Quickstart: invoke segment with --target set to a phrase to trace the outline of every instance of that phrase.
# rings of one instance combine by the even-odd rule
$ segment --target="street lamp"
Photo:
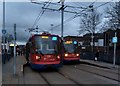
[[[63,32],[64,26],[63,28],[64,16],[64,1],[66,0],[61,0],[57,3],[60,3],[61,1],[62,7],[58,10],[61,10],[61,37],[63,40]]]
[[[51,24],[51,32],[53,35],[53,24]]]
[[[36,30],[37,35],[39,31],[37,30],[39,29],[37,25]]]
[[[62,6],[59,10],[61,10],[61,38],[63,41],[63,33],[64,25],[63,27],[64,23],[63,25],[64,21],[64,1],[66,0],[60,0],[59,3],[61,2]],[[61,47],[61,56],[62,58],[61,58],[63,61],[63,56],[62,51],[63,51],[63,47]],[[62,46],[63,46],[63,45],[62,44]]]
[[[92,37],[91,35],[92,41],[92,51],[94,51],[94,36],[95,30],[94,23],[95,25],[94,16],[94,10],[93,5],[90,5],[89,8],[91,9],[92,13]]]

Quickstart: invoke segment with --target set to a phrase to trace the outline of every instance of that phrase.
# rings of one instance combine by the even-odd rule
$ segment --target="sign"
[[[104,46],[104,39],[98,39],[98,46]]]
[[[2,29],[2,33],[5,34],[6,34],[6,30],[4,29]]]
[[[42,36],[42,38],[47,39],[48,39],[48,36]]]
[[[82,47],[82,49],[86,49],[86,47]]]
[[[66,41],[65,44],[71,44],[73,42],[71,41]]]
[[[78,42],[78,46],[82,46],[83,44],[83,42]]]
[[[77,41],[72,42],[75,44],[77,44]]]
[[[57,37],[52,37],[52,40],[56,41],[57,39]]]
[[[94,42],[94,46],[98,46],[98,42]]]
[[[90,42],[90,45],[93,46],[93,42]]]
[[[14,44],[10,44],[9,46],[12,46],[10,47],[14,46]],[[16,47],[17,45],[18,44],[15,45]]]
[[[112,39],[112,43],[117,43],[118,41],[117,37],[113,37]]]

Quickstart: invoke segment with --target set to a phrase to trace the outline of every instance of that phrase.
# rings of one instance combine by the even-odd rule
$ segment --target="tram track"
[[[39,74],[46,83],[48,86],[52,86],[48,80],[47,81],[47,77],[46,79],[42,74],[42,73],[39,72]]]
[[[53,71],[67,79],[68,80],[74,83],[76,85],[74,86],[79,86],[80,84],[80,83],[76,81],[69,76],[64,73],[59,71],[60,70],[57,70]],[[51,81],[50,83],[49,79],[45,78],[48,77],[43,74],[47,71],[38,71],[32,70],[32,72],[38,72],[38,73],[42,79],[46,82],[46,85],[51,86],[52,86]],[[27,68],[24,68],[23,76],[23,78],[26,73],[25,71],[27,71],[28,70],[28,66]],[[48,72],[47,70],[48,74],[50,71]],[[25,81],[25,77],[24,80]],[[25,83],[26,82],[24,82],[24,83]],[[82,85],[81,84],[81,86],[82,86]]]
[[[55,69],[54,71],[53,69],[54,72],[60,75],[73,83],[75,83],[72,85],[79,86],[84,86],[80,84],[80,83],[73,79],[69,76],[66,74],[62,72],[60,72],[60,71]],[[46,77],[40,72],[39,73],[40,75],[49,86],[53,86],[52,85]]]
[[[80,83],[70,77],[66,74],[62,72],[58,71],[56,71],[57,73],[68,79],[76,84],[76,85],[81,86],[82,86]]]
[[[56,72],[56,74],[59,74],[58,76],[61,76],[62,79],[62,76],[63,76],[63,79],[69,80],[71,82],[74,83],[75,85],[77,85],[77,86],[84,86],[84,84],[81,83],[81,82],[79,82],[79,80],[78,81],[69,75],[69,74],[67,74],[66,72],[60,70],[56,70],[54,72]],[[79,68],[79,66],[78,67],[76,67],[72,65],[72,66],[69,66],[69,68],[72,68],[72,69],[77,69],[77,70],[83,71],[89,73],[93,75],[93,74],[98,76],[100,76],[104,78],[105,78],[116,81],[120,83],[120,81],[114,78],[112,78],[108,76],[103,75],[98,73],[96,73],[94,71],[86,70],[87,69]],[[41,71],[37,71],[39,76],[40,75],[40,77],[45,81],[46,85],[48,85],[48,86],[52,86],[53,84],[51,84],[56,82],[52,82],[54,79],[51,81],[50,78],[46,78],[50,76],[48,75],[49,71],[46,72],[43,71],[41,72]],[[26,71],[28,71],[28,69],[25,68]],[[32,72],[36,72],[36,71],[32,71]],[[53,73],[50,71],[50,73]],[[57,82],[58,84],[59,82]],[[68,66],[65,66],[68,67]],[[53,77],[51,78],[52,79]],[[25,74],[26,74],[26,73]],[[47,74],[47,75],[46,74]],[[60,79],[59,80],[60,80]],[[25,81],[25,80],[24,80]],[[25,82],[24,82],[25,83]]]
[[[46,85],[51,86],[52,86],[49,81],[45,78],[41,72],[31,69],[30,66],[26,65],[28,66],[25,66],[23,73],[23,78],[24,76],[23,80],[24,78],[24,84],[26,80],[25,79],[26,70],[27,72],[30,68],[31,72],[35,72],[39,74],[37,75],[41,75],[39,76],[44,80]]]
[[[112,71],[108,71],[112,69],[111,68],[100,66],[92,64],[92,65],[89,63],[83,63],[83,62],[80,64],[90,65],[88,66],[95,67],[103,68],[101,69],[96,68],[98,69],[96,70],[100,70],[108,72],[114,74],[112,73],[119,75],[120,75],[119,70],[119,68],[117,73]],[[106,69],[108,70],[105,70]]]
[[[112,80],[116,81],[120,83],[120,80],[106,76],[101,74],[90,71],[80,68],[73,66],[75,67],[71,67],[78,70],[87,72],[92,74],[106,78]]]

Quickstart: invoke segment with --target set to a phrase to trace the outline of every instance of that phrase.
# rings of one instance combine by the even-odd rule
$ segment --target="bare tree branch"
[[[111,27],[113,29],[120,29],[120,1],[118,2],[116,2],[116,3],[109,6],[106,10],[106,12],[108,16],[109,20],[108,24],[110,28]]]
[[[90,33],[96,33],[94,32],[98,29],[97,26],[98,25],[102,22],[100,21],[101,19],[100,20],[101,14],[99,14],[94,8],[94,10],[92,13],[91,10],[86,11],[81,17],[80,24],[80,30],[78,31],[82,31],[85,32],[86,31]],[[94,27],[94,28],[93,29],[93,27]]]

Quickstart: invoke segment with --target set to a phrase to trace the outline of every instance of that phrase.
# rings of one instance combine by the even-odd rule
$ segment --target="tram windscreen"
[[[38,36],[36,37],[35,38],[35,43],[36,49],[38,53],[47,54],[54,54],[58,53],[58,43],[57,39],[58,41],[57,37],[43,36]]]
[[[67,53],[77,53],[78,51],[78,46],[72,43],[66,43],[68,44],[64,43],[65,51]]]

